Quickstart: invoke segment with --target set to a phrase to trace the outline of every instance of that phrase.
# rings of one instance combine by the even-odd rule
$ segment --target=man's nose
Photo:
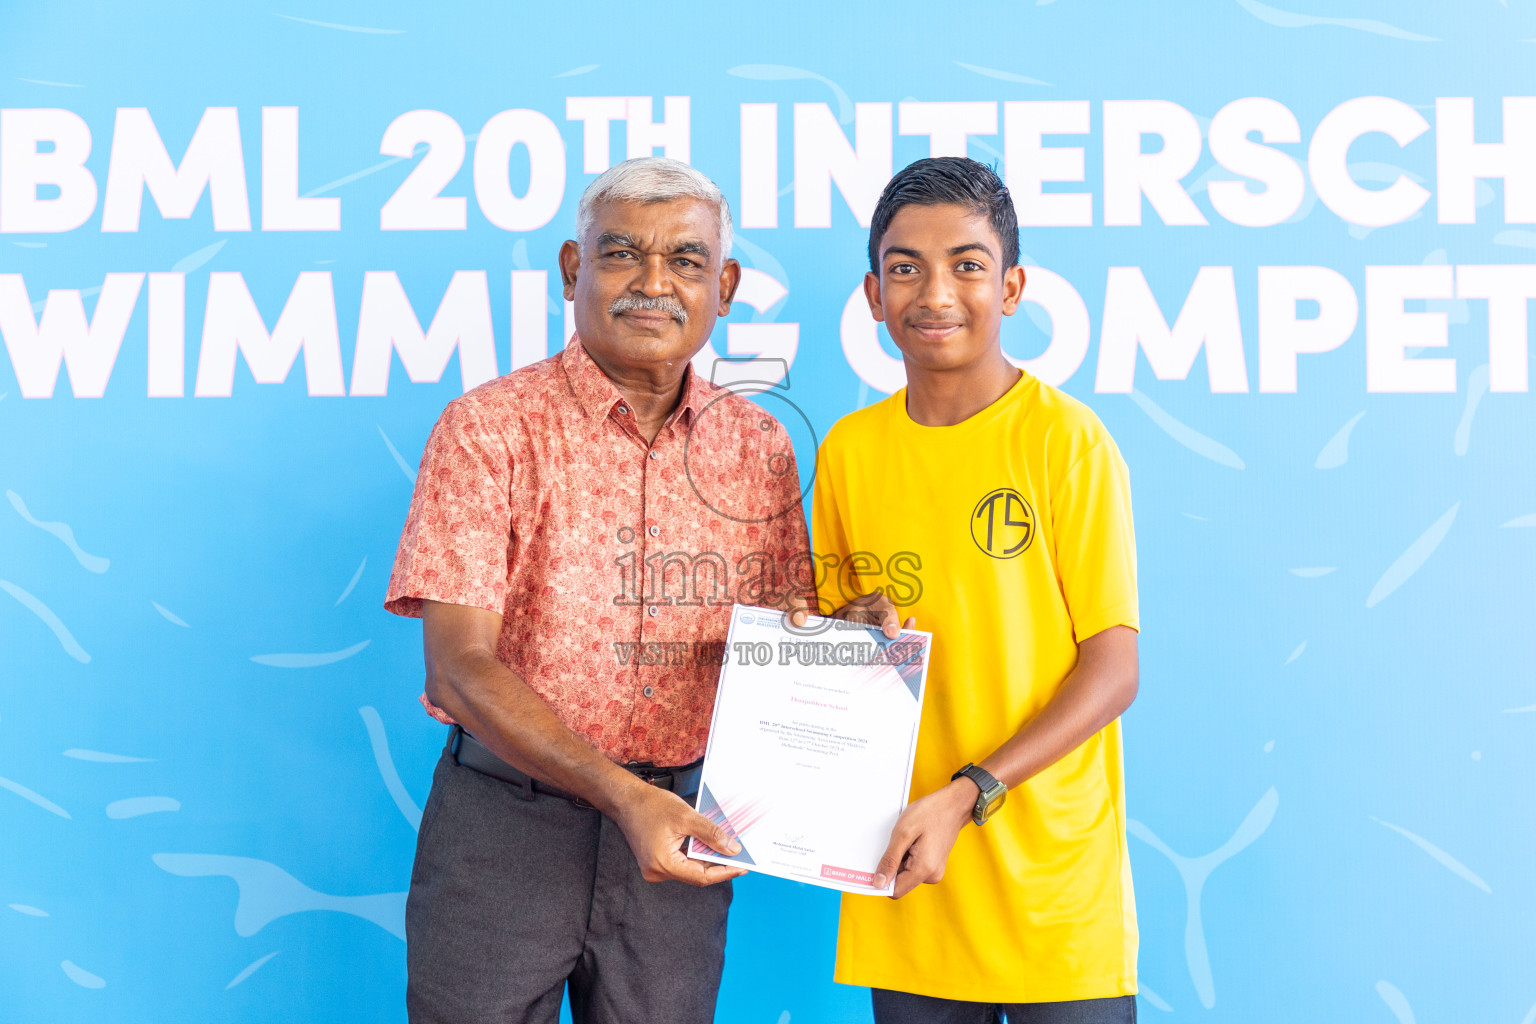
[[[670,294],[674,291],[671,279],[668,273],[665,257],[658,254],[643,259],[634,286],[645,295],[653,297],[665,294]]]

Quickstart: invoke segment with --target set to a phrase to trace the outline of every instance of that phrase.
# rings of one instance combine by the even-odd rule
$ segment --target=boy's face
[[[1002,245],[988,218],[956,204],[930,206],[908,205],[897,212],[880,242],[880,272],[866,274],[865,289],[873,318],[886,324],[893,341],[907,359],[923,369],[936,371],[960,369],[984,360],[1000,346],[1000,319],[1016,311],[1025,282],[1023,267],[1002,268]]]

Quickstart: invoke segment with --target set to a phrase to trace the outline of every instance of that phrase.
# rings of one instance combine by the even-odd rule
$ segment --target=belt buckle
[[[674,773],[669,769],[658,766],[653,762],[642,762],[631,760],[624,767],[648,785],[656,786],[658,781],[664,778],[673,780],[673,785],[668,789],[675,789],[675,782]]]

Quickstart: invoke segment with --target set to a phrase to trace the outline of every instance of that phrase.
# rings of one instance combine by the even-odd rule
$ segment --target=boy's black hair
[[[871,270],[879,274],[879,246],[896,212],[909,205],[930,206],[948,204],[960,205],[975,213],[987,216],[1002,245],[1002,262],[1004,270],[1017,264],[1019,255],[1019,235],[1015,207],[1005,184],[990,167],[965,157],[939,157],[918,160],[897,173],[883,190],[872,217],[868,247]]]

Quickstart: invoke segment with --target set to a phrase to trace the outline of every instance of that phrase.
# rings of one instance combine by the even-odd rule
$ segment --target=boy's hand
[[[916,617],[908,617],[904,624],[896,607],[883,592],[876,591],[857,598],[831,613],[830,618],[879,626],[888,639],[896,639],[901,628],[916,628]],[[789,622],[796,628],[803,628],[810,615],[821,615],[815,603],[798,594],[791,594],[789,600]]]
[[[970,820],[979,791],[974,783],[963,777],[911,803],[900,816],[893,830],[890,842],[876,869],[872,885],[882,889],[893,875],[896,880],[892,899],[898,899],[910,892],[918,885],[937,883],[943,878],[948,857],[959,833]]]

